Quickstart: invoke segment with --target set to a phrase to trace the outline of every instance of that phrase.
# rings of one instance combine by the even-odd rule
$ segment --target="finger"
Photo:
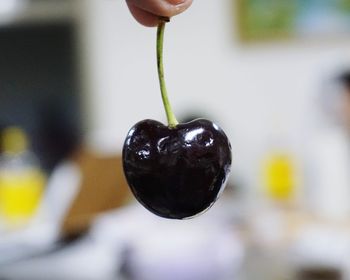
[[[171,17],[183,12],[184,11],[192,4],[192,0],[126,0],[128,4],[130,4],[150,13],[156,15],[160,16]]]
[[[153,27],[158,25],[159,19],[158,20],[159,17],[146,11],[139,8],[130,3],[128,3],[128,6],[131,13],[136,20],[141,24],[148,27]]]

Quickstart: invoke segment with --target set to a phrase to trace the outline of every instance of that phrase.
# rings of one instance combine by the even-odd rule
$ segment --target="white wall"
[[[307,135],[307,124],[313,104],[313,98],[320,88],[322,79],[327,76],[334,67],[350,59],[350,41],[329,42],[322,40],[311,42],[296,42],[246,46],[240,44],[234,31],[232,1],[228,0],[201,0],[195,2],[189,11],[173,19],[167,27],[165,45],[165,58],[166,78],[170,96],[175,112],[179,116],[190,110],[203,111],[216,120],[227,132],[233,144],[234,164],[237,173],[249,180],[256,171],[257,157],[269,141],[269,133],[278,125],[286,135],[293,150],[297,151]],[[139,26],[131,17],[123,0],[84,0],[85,34],[85,63],[89,66],[86,81],[89,89],[90,143],[99,143],[100,148],[116,151],[120,149],[128,129],[137,121],[147,118],[152,118],[165,121],[156,74],[155,49],[155,36],[156,30]]]

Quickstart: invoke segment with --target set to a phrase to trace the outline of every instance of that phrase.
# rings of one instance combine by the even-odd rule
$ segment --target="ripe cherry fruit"
[[[166,218],[177,219],[183,219],[192,217],[203,212],[212,206],[223,190],[231,168],[231,148],[229,140],[222,129],[212,122],[204,119],[198,119],[188,123],[178,124],[168,100],[164,79],[163,62],[163,41],[165,20],[161,19],[158,27],[157,38],[157,50],[158,72],[163,101],[169,125],[165,127],[162,123],[152,120],[144,120],[138,123],[131,128],[126,138],[123,149],[123,168],[128,183],[137,200],[145,207],[156,215]]]

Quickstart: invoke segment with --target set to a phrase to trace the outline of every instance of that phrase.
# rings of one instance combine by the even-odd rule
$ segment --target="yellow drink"
[[[35,155],[28,150],[28,139],[25,131],[18,127],[9,127],[2,131],[1,145],[3,152],[0,159],[0,222],[4,223],[6,227],[12,227],[26,224],[35,213],[39,205],[42,195],[45,182],[45,177],[38,164]]]
[[[269,197],[278,200],[288,200],[294,197],[295,191],[296,180],[295,179],[295,172],[293,163],[290,157],[286,155],[280,154],[274,154],[269,157],[265,160],[263,168],[264,182],[265,190]]]
[[[31,169],[27,170],[23,170],[21,173],[15,172],[8,172],[0,174],[0,213],[6,225],[12,226],[13,225],[20,225],[26,223],[35,213],[39,205],[43,192],[45,181],[45,179],[40,170]]]

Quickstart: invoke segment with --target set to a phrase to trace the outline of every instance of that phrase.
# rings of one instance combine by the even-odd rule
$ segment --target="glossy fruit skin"
[[[170,128],[155,120],[143,120],[130,129],[125,141],[122,154],[124,172],[128,183],[137,200],[150,211],[159,216],[172,219],[183,219],[193,217],[203,212],[212,206],[224,188],[230,171],[232,158],[230,142],[222,129],[210,121],[203,119],[198,119],[187,123],[179,124],[174,128]]]

